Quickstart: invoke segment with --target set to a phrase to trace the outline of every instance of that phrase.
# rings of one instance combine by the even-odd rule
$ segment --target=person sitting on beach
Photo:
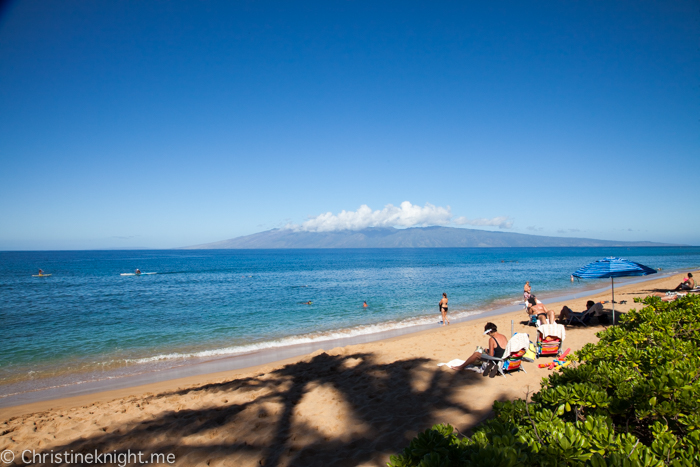
[[[694,279],[692,273],[688,273],[686,278],[674,289],[673,288],[674,291],[683,290],[690,290],[694,289],[696,284]]]
[[[524,286],[524,294],[523,292],[524,300],[526,301],[530,298],[531,294],[531,287],[529,281],[526,281],[525,285]]]
[[[603,303],[596,303],[590,299],[586,304],[586,310],[580,313],[576,313],[567,306],[563,306],[558,319],[561,321],[566,319],[567,323],[571,316],[577,314],[581,316],[585,313],[591,313],[595,316],[601,316],[603,313]]]
[[[503,357],[508,341],[506,336],[497,332],[497,327],[494,323],[488,322],[485,326],[484,335],[489,335],[489,340],[488,349],[482,351],[479,346],[476,351],[462,364],[456,367],[450,367],[453,369],[458,371],[463,369],[469,365],[473,364],[480,360],[482,355],[485,354],[497,358]]]
[[[439,308],[441,312],[443,325],[444,327],[446,324],[450,325],[448,316],[447,318],[448,306],[448,297],[447,299],[446,293],[442,293],[443,297],[440,301],[439,304]]]
[[[538,303],[537,299],[532,295],[527,302],[527,311],[530,316],[535,315],[541,324],[547,324],[549,319],[549,323],[554,323],[555,317],[554,311],[547,309],[543,303]]]

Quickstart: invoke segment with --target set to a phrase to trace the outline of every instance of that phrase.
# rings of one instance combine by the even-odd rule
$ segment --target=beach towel
[[[455,359],[454,359],[449,362],[445,363],[438,363],[437,365],[438,367],[442,366],[446,366],[455,367],[461,365],[465,362],[465,360]]]
[[[599,316],[603,314],[604,313],[603,308],[603,304],[601,303],[595,303],[587,312],[594,315],[595,316]]]
[[[504,356],[508,356],[512,353],[523,349],[527,349],[530,343],[529,335],[525,333],[517,333],[512,336],[507,345],[505,349]]]
[[[455,367],[459,366],[465,362],[465,360],[458,359],[454,359],[449,362],[445,363],[438,363],[438,367],[442,366]],[[482,373],[484,364],[480,363],[476,363],[478,364],[468,366],[463,369],[479,373]]]
[[[565,338],[565,327],[560,324],[548,324],[539,326],[538,331],[542,334],[543,338],[549,336],[556,337],[562,340],[566,339]]]

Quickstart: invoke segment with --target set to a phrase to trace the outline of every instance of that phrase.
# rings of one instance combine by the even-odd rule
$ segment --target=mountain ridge
[[[285,229],[275,229],[212,243],[184,247],[181,249],[271,249],[356,248],[443,248],[466,247],[494,248],[499,247],[588,247],[611,246],[680,246],[678,245],[645,241],[638,242],[602,240],[583,238],[542,236],[509,232],[490,231],[449,227],[431,226],[433,227],[414,227],[405,229],[387,228],[368,228],[360,230],[348,230],[328,232],[308,232]]]

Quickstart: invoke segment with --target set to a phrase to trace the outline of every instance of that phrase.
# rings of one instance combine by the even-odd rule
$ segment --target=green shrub
[[[664,302],[655,296],[636,301],[645,305],[640,311],[632,310],[621,318],[621,323],[598,334],[599,342],[585,346],[572,357],[578,363],[544,379],[540,391],[532,395],[531,401],[494,402],[495,417],[478,427],[470,438],[458,436],[450,425],[438,425],[418,435],[402,453],[391,457],[390,467],[422,467],[481,466],[507,467],[539,465],[544,466],[699,466],[700,459],[700,296],[689,294],[673,302]]]

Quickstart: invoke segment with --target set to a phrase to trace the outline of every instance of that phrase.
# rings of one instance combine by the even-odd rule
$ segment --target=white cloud
[[[381,210],[373,210],[366,205],[362,205],[357,211],[343,211],[336,215],[330,212],[311,218],[300,225],[292,224],[287,224],[286,228],[300,231],[323,232],[345,230],[359,230],[370,227],[407,227],[423,225],[448,225],[452,218],[450,206],[443,208],[428,203],[424,206],[413,205],[407,201],[403,201],[399,207],[388,204]]]
[[[424,206],[414,205],[408,201],[404,201],[399,207],[389,204],[381,210],[372,210],[368,205],[363,205],[356,211],[342,211],[338,214],[328,212],[311,218],[299,225],[291,223],[286,223],[285,228],[297,231],[324,232],[347,230],[359,230],[371,227],[407,227],[433,225],[448,225],[453,222],[450,206],[445,207],[435,206],[429,203]],[[495,226],[505,230],[513,227],[513,221],[507,217],[496,217],[492,219],[474,219],[470,220],[465,217],[454,218],[454,223],[458,225],[487,226]]]
[[[465,217],[459,217],[454,220],[455,224],[461,225],[482,226],[496,226],[502,229],[511,229],[513,225],[513,221],[509,217],[502,216],[489,219],[484,218],[474,219],[469,219]]]

